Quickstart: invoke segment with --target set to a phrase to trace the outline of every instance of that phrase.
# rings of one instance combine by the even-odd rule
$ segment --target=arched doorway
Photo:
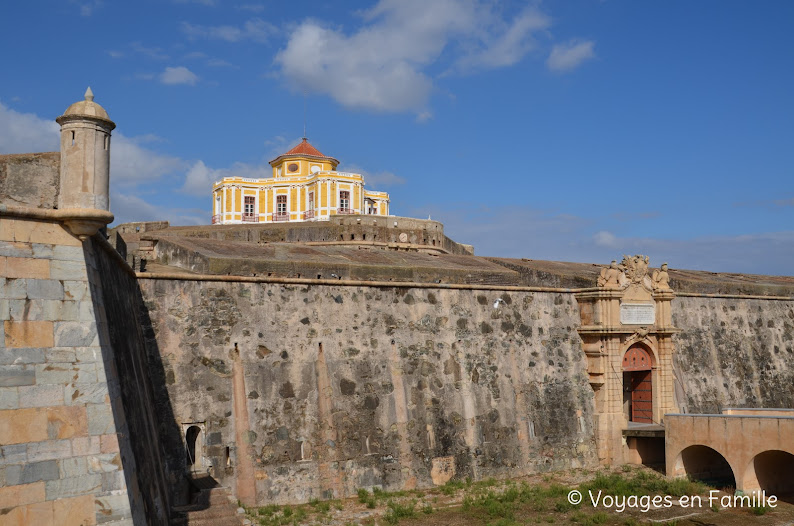
[[[642,423],[653,423],[653,401],[652,368],[653,362],[650,352],[640,345],[634,345],[624,354],[622,366],[623,371],[624,405],[629,422]]]
[[[186,445],[186,465],[188,470],[191,471],[201,467],[201,442],[198,440],[201,433],[201,428],[195,425],[192,425],[187,428],[185,435]]]
[[[675,473],[684,475],[693,480],[701,481],[711,486],[722,489],[736,488],[736,483],[732,468],[726,459],[717,451],[707,446],[701,445],[693,445],[683,450],[679,455],[676,462]]]
[[[769,450],[755,456],[748,467],[745,477],[745,485],[748,490],[747,485],[754,476],[758,484],[757,489],[765,490],[768,495],[775,495],[782,500],[790,502],[794,499],[794,478],[792,474],[794,470],[794,455],[785,451],[775,450]]]

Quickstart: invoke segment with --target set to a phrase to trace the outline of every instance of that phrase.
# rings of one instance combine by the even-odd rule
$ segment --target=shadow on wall
[[[133,508],[139,503],[143,508],[147,524],[169,524],[173,507],[188,502],[191,493],[189,481],[183,474],[187,473],[181,431],[176,423],[165,386],[165,374],[156,341],[151,331],[151,322],[136,280],[129,272],[96,241],[86,245],[87,265],[96,260],[96,272],[89,272],[93,304],[99,322],[106,324],[107,330],[98,330],[109,382],[114,384],[111,371],[116,370],[117,388],[110,393],[116,398],[121,397],[121,408],[112,403],[114,420],[122,425],[118,429],[122,453],[132,454],[133,462],[124,461],[124,473]],[[98,290],[102,297],[96,296]]]

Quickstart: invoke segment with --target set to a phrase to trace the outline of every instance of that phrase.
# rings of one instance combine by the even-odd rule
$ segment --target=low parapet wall
[[[667,414],[665,418],[666,468],[668,476],[681,477],[707,478],[714,475],[724,475],[722,459],[726,462],[735,481],[736,489],[747,492],[764,490],[769,494],[783,494],[794,491],[791,474],[794,470],[794,443],[791,439],[794,434],[794,416],[707,415]]]
[[[794,409],[780,408],[726,408],[722,412],[723,415],[747,416],[782,417],[794,417]]]

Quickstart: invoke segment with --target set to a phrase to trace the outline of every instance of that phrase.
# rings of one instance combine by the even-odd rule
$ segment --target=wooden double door
[[[624,400],[628,405],[628,416],[630,422],[643,423],[653,423],[652,363],[650,355],[643,347],[635,346],[629,349],[624,356],[623,363]]]

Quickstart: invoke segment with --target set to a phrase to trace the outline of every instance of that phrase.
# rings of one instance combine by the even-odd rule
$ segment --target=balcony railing
[[[218,215],[213,215],[212,218],[212,224],[216,224],[221,223],[222,219],[222,217],[219,213]]]
[[[254,223],[259,222],[259,218],[258,215],[254,214],[243,214],[242,217],[242,222],[250,222]]]
[[[289,221],[290,217],[289,213],[274,213],[273,216],[273,221]]]
[[[311,219],[315,217],[315,211],[313,210],[308,210],[304,212],[303,213],[303,219],[306,220]]]
[[[341,208],[337,208],[337,214],[347,214],[349,215],[358,213],[353,209],[347,208],[343,208],[339,207]]]

